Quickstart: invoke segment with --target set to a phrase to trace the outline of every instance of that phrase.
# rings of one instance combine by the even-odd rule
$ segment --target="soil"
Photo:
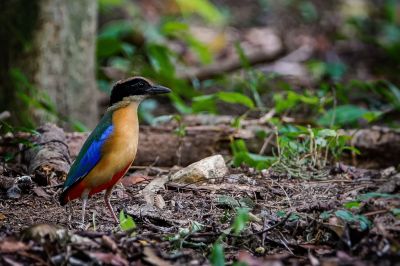
[[[113,191],[111,202],[115,209],[131,216],[136,223],[136,229],[124,231],[113,220],[104,204],[102,192],[93,196],[88,203],[85,225],[81,223],[81,201],[71,203],[72,213],[58,203],[59,186],[54,185],[42,187],[34,185],[30,187],[17,199],[10,199],[4,190],[0,197],[0,264],[9,265],[143,265],[209,265],[210,254],[214,243],[221,243],[228,263],[239,261],[252,265],[288,264],[325,265],[353,264],[362,265],[376,264],[389,265],[400,260],[400,222],[398,211],[400,207],[399,186],[400,175],[393,167],[382,171],[362,170],[339,164],[330,169],[331,174],[327,180],[306,180],[292,179],[266,171],[260,172],[247,168],[230,169],[230,174],[221,180],[192,184],[167,183],[165,189],[158,192],[156,206],[151,206],[146,203],[141,192],[150,180],[171,170],[151,167],[136,171],[132,169],[129,175]],[[243,207],[249,211],[249,221],[240,232],[234,232]]]

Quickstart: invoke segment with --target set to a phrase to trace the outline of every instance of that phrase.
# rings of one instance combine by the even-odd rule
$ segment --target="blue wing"
[[[112,114],[107,113],[101,120],[98,125],[88,138],[81,149],[80,153],[71,167],[66,180],[64,184],[64,190],[70,187],[76,183],[88,174],[96,165],[100,161],[101,157],[101,151],[104,144],[109,137],[112,133],[114,128],[112,124]]]

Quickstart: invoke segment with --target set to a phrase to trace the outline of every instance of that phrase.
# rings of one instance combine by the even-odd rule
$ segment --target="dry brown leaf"
[[[123,258],[118,254],[109,253],[97,252],[92,252],[88,255],[93,258],[101,262],[102,263],[109,265],[118,266],[122,266],[129,265],[128,261],[124,258]]]
[[[125,186],[130,186],[138,184],[145,181],[153,179],[152,178],[152,177],[141,175],[140,175],[134,174],[136,175],[131,175],[126,177],[121,180],[121,183]]]
[[[345,227],[342,221],[336,217],[330,217],[329,219],[329,223],[324,225],[326,225],[326,226],[337,234],[337,236],[342,237],[345,229]]]
[[[161,177],[154,179],[143,189],[142,193],[144,198],[147,203],[153,206],[154,206],[155,198],[156,193],[161,189],[164,188],[165,183],[168,181],[168,177],[166,175],[165,177]]]
[[[102,241],[103,245],[109,248],[110,250],[115,251],[119,248],[118,247],[114,240],[109,237],[110,236],[104,235],[102,237]]]
[[[36,187],[32,189],[34,190],[33,191],[37,196],[42,197],[46,199],[50,199],[52,197],[41,187]]]
[[[144,257],[144,260],[153,265],[162,266],[172,266],[172,264],[156,255],[155,251],[152,249],[148,247],[145,247],[143,251],[143,254],[147,257]]]
[[[0,253],[12,253],[29,249],[29,245],[28,247],[25,243],[18,241],[10,240],[6,240],[0,243]]]
[[[284,265],[279,260],[275,260],[267,261],[261,260],[261,259],[254,256],[245,251],[240,251],[238,257],[238,261],[250,266],[266,266],[264,265],[271,266],[279,266]]]
[[[156,207],[160,209],[164,209],[166,205],[166,204],[162,196],[160,195],[156,195],[154,199],[154,203]]]

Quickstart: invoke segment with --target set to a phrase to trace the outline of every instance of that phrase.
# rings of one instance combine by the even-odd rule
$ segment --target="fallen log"
[[[187,165],[214,154],[222,152],[223,155],[230,155],[229,142],[229,136],[234,132],[230,127],[220,126],[211,127],[207,126],[195,127],[187,128],[185,137],[179,137],[175,132],[175,128],[170,126],[162,127],[141,126],[140,131],[138,153],[135,160],[134,165],[146,165],[169,166],[177,165],[179,161],[181,165]],[[87,133],[67,133],[66,142],[70,148],[71,157],[75,158],[88,135]]]
[[[273,134],[274,130],[270,127],[266,125],[262,119],[246,120],[242,121],[242,128],[237,129],[230,126],[233,117],[225,116],[189,116],[184,118],[183,122],[186,126],[185,131],[185,136],[181,137],[176,134],[177,125],[172,122],[170,123],[158,126],[141,126],[140,132],[138,153],[134,165],[148,165],[167,166],[180,165],[185,166],[217,153],[227,156],[231,155],[230,143],[232,139],[244,139],[250,151],[256,153],[260,153],[261,147],[263,154],[271,154],[274,147],[274,137],[266,147],[263,147],[266,140],[257,137],[258,131],[263,131],[268,135]],[[385,167],[400,164],[400,132],[395,130],[379,127],[373,127],[368,129],[352,130],[344,130],[340,132],[353,137],[349,144],[355,147],[361,151],[361,155],[355,157],[360,161],[367,160],[376,162],[375,167]],[[71,157],[75,158],[88,134],[84,133],[66,133],[66,142],[70,148]]]
[[[65,134],[62,128],[60,128],[53,124],[48,123],[37,129],[38,135],[33,135],[30,137],[30,141],[34,147],[27,149],[24,153],[24,160],[28,167],[28,172],[36,183],[40,185],[47,185],[51,183],[51,177],[54,177],[49,173],[54,173],[58,176],[65,176],[68,172],[70,167],[71,161],[69,153],[69,148],[66,142]]]
[[[265,146],[266,139],[257,138],[257,132],[263,131],[269,136],[273,133],[273,129],[267,125],[265,119],[243,120],[241,129],[231,127],[232,116],[201,116],[186,116],[182,122],[186,125],[185,136],[181,137],[176,134],[177,125],[172,122],[157,126],[141,126],[138,152],[134,166],[146,166],[150,165],[170,167],[177,164],[185,166],[217,153],[227,156],[231,155],[230,143],[232,139],[244,139],[250,151],[256,153],[271,154],[274,144],[274,138]],[[362,153],[355,158],[360,162],[373,161],[375,167],[385,167],[400,164],[400,131],[381,127],[373,127],[368,129],[350,130],[343,130],[342,132],[352,137],[350,144],[359,149]],[[89,133],[65,132],[65,139],[60,141],[50,142],[44,147],[46,148],[55,144],[62,150],[60,156],[65,161],[61,165],[62,172],[67,170],[67,151],[63,142],[68,146],[72,162],[74,160]],[[0,155],[12,151],[10,144],[13,138],[24,139],[31,138],[29,133],[22,133],[1,138]],[[52,160],[41,159],[35,163],[25,154],[25,159],[31,170],[42,163]],[[64,132],[60,130],[55,135],[63,136]]]

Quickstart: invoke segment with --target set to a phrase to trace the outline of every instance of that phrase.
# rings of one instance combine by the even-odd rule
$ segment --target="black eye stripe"
[[[139,83],[131,85],[133,87],[142,87],[146,85],[142,82],[139,82]]]
[[[135,95],[146,95],[148,90],[146,89],[151,88],[151,84],[144,80],[139,78],[134,78],[136,79],[129,79],[125,81],[121,81],[116,83],[113,88],[110,97],[110,105],[120,101],[125,97]]]

